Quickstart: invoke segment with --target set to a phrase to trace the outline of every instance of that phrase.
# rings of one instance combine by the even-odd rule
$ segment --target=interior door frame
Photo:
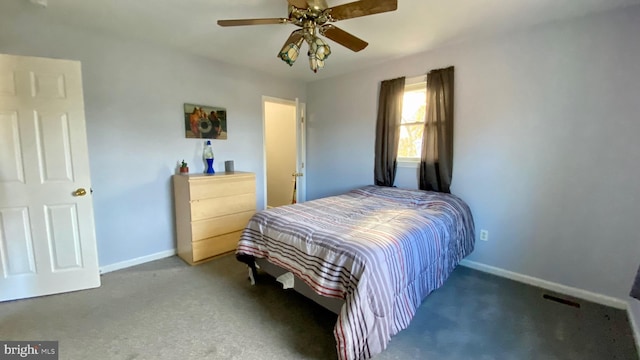
[[[264,204],[263,209],[267,209],[267,165],[266,132],[266,103],[269,102],[295,106],[296,110],[296,172],[301,173],[303,176],[297,177],[296,196],[296,200],[298,203],[306,201],[306,144],[305,146],[306,138],[306,104],[299,102],[298,97],[293,100],[267,96],[262,96],[262,123],[263,145],[263,198]]]

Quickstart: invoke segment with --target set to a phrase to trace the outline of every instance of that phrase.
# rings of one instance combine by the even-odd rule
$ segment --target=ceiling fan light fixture
[[[285,62],[291,67],[297,59],[299,55],[302,44],[304,40],[301,36],[297,41],[285,43],[278,56]]]
[[[317,73],[318,69],[320,69],[324,67],[324,61],[318,60],[310,56],[309,58],[309,62],[311,70],[315,73]]]
[[[229,19],[216,21],[219,26],[227,27],[251,25],[292,24],[301,28],[291,33],[277,56],[291,67],[299,56],[301,48],[303,42],[307,42],[309,46],[308,54],[311,70],[315,72],[324,66],[325,59],[332,53],[328,44],[317,36],[323,36],[355,52],[359,52],[367,47],[367,42],[329,23],[397,10],[398,0],[365,0],[353,1],[340,5],[329,7],[326,0],[286,0],[288,4],[288,18],[280,18]],[[48,1],[46,0],[29,0],[34,1]]]
[[[332,53],[329,46],[321,37],[314,36],[309,42],[309,50],[308,52],[310,67],[312,71],[317,72],[318,69],[324,67],[324,62],[328,56]]]

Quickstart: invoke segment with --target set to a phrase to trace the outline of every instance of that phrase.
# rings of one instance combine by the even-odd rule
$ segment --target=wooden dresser
[[[228,173],[177,175],[173,176],[177,240],[178,255],[191,265],[197,264],[218,255],[235,250],[242,230],[256,210],[256,185],[255,174],[246,172]]]

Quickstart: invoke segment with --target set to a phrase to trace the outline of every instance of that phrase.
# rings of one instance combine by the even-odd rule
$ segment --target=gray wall
[[[335,194],[373,181],[374,137],[379,81],[400,76],[415,76],[433,69],[454,65],[456,70],[454,167],[452,191],[470,203],[478,229],[489,229],[489,242],[479,242],[470,260],[573,287],[626,300],[640,259],[639,223],[640,215],[640,169],[638,165],[640,125],[640,6],[574,20],[548,24],[492,39],[480,39],[401,59],[345,76],[308,84],[308,199]],[[416,187],[415,169],[398,170],[398,185]]]
[[[83,30],[67,28],[63,25],[48,23],[45,12],[34,6],[25,6],[23,11],[5,5],[0,12],[0,53],[70,59],[82,62],[90,163],[100,267],[173,249],[175,245],[175,238],[171,176],[175,172],[177,162],[183,159],[188,162],[192,172],[203,172],[201,140],[184,138],[182,105],[186,102],[226,107],[229,121],[228,140],[213,141],[216,171],[224,171],[224,160],[235,160],[235,170],[256,172],[258,208],[263,208],[263,166],[262,95],[304,100],[304,85],[170,50],[123,39],[109,37]]]

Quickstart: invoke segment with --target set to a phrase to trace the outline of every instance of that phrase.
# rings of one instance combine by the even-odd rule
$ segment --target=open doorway
[[[304,105],[296,101],[267,97],[263,97],[264,158],[265,164],[265,203],[267,208],[286,205],[305,201],[304,160]]]

